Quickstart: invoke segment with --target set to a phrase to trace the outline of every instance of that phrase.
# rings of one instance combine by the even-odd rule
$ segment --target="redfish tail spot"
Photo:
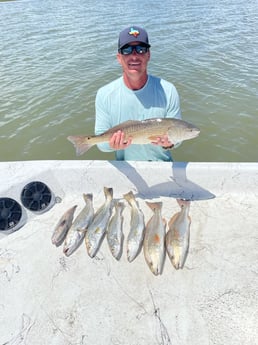
[[[77,156],[81,155],[89,150],[92,146],[88,141],[89,141],[90,137],[80,136],[68,136],[67,138],[74,146],[76,150],[76,154]]]

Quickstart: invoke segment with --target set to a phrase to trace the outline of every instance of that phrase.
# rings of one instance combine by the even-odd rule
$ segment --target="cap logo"
[[[129,32],[129,35],[134,35],[132,36],[136,37],[141,33],[139,31],[132,28],[131,28]]]

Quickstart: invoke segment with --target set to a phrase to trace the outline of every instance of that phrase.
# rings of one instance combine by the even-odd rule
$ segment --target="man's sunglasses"
[[[149,47],[142,45],[127,45],[119,49],[119,53],[121,53],[123,55],[129,55],[133,53],[133,51],[136,51],[137,54],[144,54],[148,52],[149,51]]]

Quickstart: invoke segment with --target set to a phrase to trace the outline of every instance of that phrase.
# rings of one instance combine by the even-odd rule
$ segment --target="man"
[[[117,60],[122,65],[123,75],[119,78],[104,86],[98,90],[95,103],[96,110],[95,133],[97,135],[122,122],[129,120],[142,120],[152,118],[181,118],[180,103],[178,94],[174,85],[160,78],[155,77],[147,73],[147,66],[150,59],[150,46],[147,32],[142,28],[135,25],[124,30],[119,34]],[[166,136],[158,138],[152,144],[144,145],[135,145],[130,137],[126,142],[125,137],[123,132],[117,131],[110,139],[109,143],[104,143],[97,145],[100,150],[106,152],[115,151],[117,161],[118,160],[173,161],[170,150],[173,146]]]

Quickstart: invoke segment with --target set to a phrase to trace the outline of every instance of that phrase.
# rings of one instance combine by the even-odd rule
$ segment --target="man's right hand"
[[[120,131],[115,132],[110,139],[109,142],[110,147],[115,150],[122,150],[126,148],[131,145],[132,141],[132,137],[125,138],[125,133],[119,130]]]

